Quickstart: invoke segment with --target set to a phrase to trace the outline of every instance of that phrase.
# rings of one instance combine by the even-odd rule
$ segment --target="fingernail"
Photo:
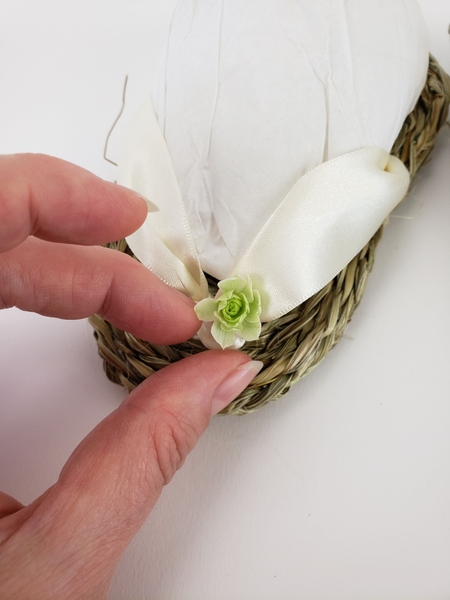
[[[241,365],[230,375],[222,381],[214,392],[211,407],[211,416],[215,415],[228,405],[232,401],[243,391],[262,369],[264,365],[262,361],[250,361]]]
[[[122,188],[128,192],[132,192],[146,203],[148,212],[150,213],[153,212],[159,212],[159,208],[152,202],[146,198],[146,197],[132,189],[125,186],[121,186],[120,184],[115,184],[119,187]]]
[[[149,213],[158,212],[159,212],[160,209],[152,202],[140,194],[135,193],[137,194],[136,195],[146,202],[148,210]]]

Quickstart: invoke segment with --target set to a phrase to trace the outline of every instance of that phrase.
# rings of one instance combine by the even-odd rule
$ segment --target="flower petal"
[[[247,341],[253,341],[259,338],[261,331],[261,322],[255,323],[251,323],[246,320],[242,325],[241,329],[238,333],[239,337]]]
[[[217,310],[223,310],[226,306],[229,300],[234,296],[234,292],[233,291],[229,291],[224,293],[222,293],[219,298],[216,295],[216,299],[218,308]]]
[[[217,302],[211,298],[205,298],[196,304],[194,309],[199,319],[203,321],[215,321],[215,312],[217,309]]]
[[[254,294],[255,293],[253,302],[251,302],[246,320],[251,323],[256,323],[260,321],[261,307],[261,300],[259,292],[256,290],[254,290]]]
[[[243,305],[243,309],[247,314],[250,309],[250,305],[248,297],[243,293],[240,293],[238,296]]]
[[[213,337],[211,333],[212,323],[210,322],[206,323],[204,322],[201,326],[196,335],[203,344],[207,349],[220,349],[221,347]]]
[[[236,335],[234,331],[224,331],[221,327],[219,323],[215,321],[211,329],[211,333],[213,337],[223,349],[231,346],[235,343],[236,339]]]
[[[256,312],[251,312],[246,316],[245,321],[251,324],[255,324],[260,323],[260,318],[259,314],[255,311]]]
[[[253,302],[254,298],[253,282],[252,281],[250,277],[247,277],[247,282],[245,287],[242,291],[242,292],[246,297],[249,303]]]
[[[218,287],[224,292],[230,292],[240,293],[247,285],[247,279],[241,276],[238,276],[226,279],[218,283]]]
[[[215,322],[225,331],[236,331],[240,330],[242,326],[240,322],[232,322],[230,323],[223,319],[221,315],[218,313],[215,314],[218,315],[217,319]]]

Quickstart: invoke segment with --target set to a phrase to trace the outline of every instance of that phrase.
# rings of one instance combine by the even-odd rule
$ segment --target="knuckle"
[[[3,257],[0,260],[0,309],[9,308],[14,305],[13,304],[11,292],[11,284],[10,286],[11,278],[10,269],[8,264]]]
[[[199,435],[196,428],[188,416],[165,411],[161,411],[161,413],[153,423],[153,439],[155,455],[158,471],[161,477],[163,486],[170,482],[176,472],[182,465],[198,439]]]
[[[34,287],[31,283],[29,275],[26,270],[20,262],[15,260],[13,252],[1,257],[0,260],[0,308],[8,308],[21,305],[20,299],[23,294],[23,290],[28,290],[28,292],[35,300],[35,291]]]

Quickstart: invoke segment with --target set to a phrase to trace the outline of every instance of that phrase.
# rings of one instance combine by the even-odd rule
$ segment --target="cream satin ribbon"
[[[237,275],[250,276],[263,297],[262,321],[271,321],[285,314],[320,290],[350,262],[371,238],[389,214],[406,194],[410,179],[409,173],[401,161],[381,148],[367,147],[325,162],[300,178],[269,219],[230,273],[229,277]],[[185,207],[166,144],[150,101],[139,112],[130,125],[119,165],[118,183],[133,189],[156,203],[160,210],[150,214],[142,227],[126,240],[138,259],[162,280],[198,301],[208,296],[207,282],[201,268],[187,218]]]
[[[149,214],[145,222],[139,230],[126,239],[132,251],[141,262],[167,284],[181,291],[196,301],[208,297],[208,286],[200,264],[190,229],[183,200],[166,143],[157,121],[152,104],[149,100],[137,113],[132,120],[126,134],[118,167],[118,183],[134,190],[155,203],[160,210]]]

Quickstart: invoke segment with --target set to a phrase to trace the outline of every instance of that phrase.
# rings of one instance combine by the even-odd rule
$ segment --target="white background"
[[[315,372],[296,385],[288,396],[249,416],[216,418],[126,553],[118,569],[110,593],[110,599],[208,600],[213,599],[390,600],[447,600],[450,596],[450,310],[450,128],[443,128],[430,163],[423,169],[409,198],[397,210],[385,232],[365,297],[342,341]],[[116,169],[101,159],[106,135],[120,107],[124,75],[130,76],[126,115],[112,136],[109,155],[116,158],[124,122],[150,92],[152,69],[176,1],[84,0],[0,0],[0,153],[39,151],[65,158],[113,181]],[[0,489],[28,503],[53,483],[66,459],[80,440],[126,396],[123,391],[105,378],[88,321],[65,322],[11,310],[0,312]],[[449,0],[420,0],[430,32],[431,51],[450,72]]]

